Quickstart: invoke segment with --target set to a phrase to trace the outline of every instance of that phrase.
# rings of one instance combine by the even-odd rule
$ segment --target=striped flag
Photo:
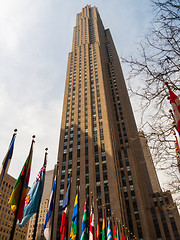
[[[93,202],[91,206],[90,219],[90,223],[89,236],[89,240],[93,240],[94,238],[94,224],[95,226],[94,219],[94,209]]]
[[[169,86],[168,88],[169,90],[170,100],[173,110],[176,123],[177,129],[180,135],[180,99],[174,94],[170,88]]]
[[[102,240],[106,240],[106,235],[105,222],[105,212],[103,215],[102,229]]]
[[[99,215],[97,213],[97,226],[95,236],[95,240],[99,240],[100,233],[99,222]]]
[[[70,239],[76,239],[76,238],[78,231],[78,191],[77,191],[75,199],[73,213],[72,218],[72,222],[70,234]]]
[[[5,157],[0,167],[0,186],[1,186],[5,173],[7,173],[10,162],[12,158],[14,146],[15,139],[16,137],[16,133],[14,133],[11,141],[9,147],[8,152],[7,152]],[[14,131],[16,132],[17,130],[15,129]]]
[[[112,240],[111,226],[110,218],[108,219],[108,223],[107,236],[107,240]]]
[[[18,203],[20,200],[20,205],[18,214],[18,218],[19,222],[21,222],[23,217],[24,208],[25,204],[25,199],[29,189],[28,190],[28,185],[30,176],[31,166],[32,161],[33,149],[34,140],[32,140],[30,151],[28,156],[26,160],[19,176],[16,182],[9,200],[8,204],[11,205],[11,209],[14,213],[15,215],[17,208]],[[20,198],[21,196],[21,200]]]
[[[88,222],[87,217],[87,197],[85,200],[83,215],[82,222],[81,231],[80,240],[87,240],[88,238],[88,224],[87,220]]]
[[[46,239],[46,240],[50,240],[51,239],[51,235],[52,221],[54,206],[55,193],[56,183],[56,175],[55,177],[51,193],[49,200],[48,210],[46,216],[46,218],[43,230],[44,231],[44,235]]]
[[[62,240],[64,240],[65,236],[66,238],[67,228],[67,221],[68,221],[67,217],[69,204],[70,188],[70,183],[69,183],[65,198],[63,204],[62,210],[64,210],[63,213],[61,222],[60,231],[61,235],[62,233]]]
[[[43,192],[45,179],[46,163],[46,154],[45,157],[45,161],[38,174],[37,175],[36,180],[33,184],[33,185],[27,195],[25,201],[25,205],[24,209],[23,218],[20,224],[19,220],[17,223],[20,227],[23,227],[25,224],[30,218],[33,214],[37,212],[38,208],[38,205],[41,200]]]

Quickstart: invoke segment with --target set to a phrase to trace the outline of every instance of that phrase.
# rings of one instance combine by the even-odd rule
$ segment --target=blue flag
[[[111,226],[110,221],[110,217],[108,220],[108,225],[107,236],[107,240],[112,240]]]
[[[46,216],[46,218],[43,230],[44,231],[44,235],[47,240],[49,240],[51,236],[51,230],[52,216],[54,215],[52,215],[54,207],[54,198],[55,194],[56,182],[56,175],[54,180],[52,189],[49,201],[48,210]]]
[[[63,210],[66,208],[69,203],[69,199],[70,189],[70,183],[69,183],[65,197],[63,204],[62,209]]]
[[[14,147],[15,137],[16,139],[16,134],[15,132],[12,138],[11,143],[10,143],[8,151],[0,167],[0,187],[3,180],[5,174],[8,170],[8,167],[10,163],[12,156]]]
[[[23,227],[27,221],[31,218],[32,215],[37,212],[38,208],[38,205],[41,200],[43,192],[45,178],[46,162],[40,170],[36,178],[36,180],[33,184],[33,185],[30,190],[26,197],[25,201],[25,205],[24,209],[23,218],[21,222],[20,224],[18,220],[17,223],[20,227]]]

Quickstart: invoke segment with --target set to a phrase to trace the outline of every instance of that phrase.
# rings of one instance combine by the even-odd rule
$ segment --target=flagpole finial
[[[170,100],[170,98],[171,97],[167,96],[167,100]]]
[[[45,148],[45,151],[48,151],[48,148]]]
[[[178,158],[179,158],[179,155],[175,156]]]
[[[16,129],[14,129],[15,134],[18,130]]]
[[[163,83],[167,86],[168,86],[168,82],[166,81]]]
[[[95,200],[98,202],[98,199]]]
[[[176,135],[175,131],[174,133],[173,131],[173,135]]]
[[[118,218],[115,219],[118,221]]]
[[[120,224],[120,219],[119,222]]]
[[[172,113],[172,109],[169,109],[169,112]]]
[[[112,213],[112,216],[114,216],[114,213]]]
[[[175,124],[175,121],[173,119],[172,124]]]
[[[80,182],[80,179],[78,177],[77,182]]]
[[[57,160],[57,165],[59,162],[59,160]]]
[[[105,207],[105,205],[102,206]]]
[[[87,187],[89,186],[85,186],[85,189],[89,188]]]
[[[111,209],[108,209],[108,213],[110,210]]]
[[[93,195],[93,192],[91,192],[91,195]]]
[[[36,136],[34,135],[32,136],[33,140],[34,140]]]

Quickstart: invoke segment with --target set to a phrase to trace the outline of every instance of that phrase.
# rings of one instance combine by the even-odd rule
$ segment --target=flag
[[[118,226],[117,229],[117,240],[120,240],[119,231]]]
[[[99,224],[99,215],[97,213],[97,226],[95,236],[95,240],[99,240],[100,233]]]
[[[85,200],[83,215],[82,222],[81,231],[80,240],[87,240],[88,238],[88,226],[87,211],[87,197]]]
[[[5,157],[0,167],[0,186],[1,186],[4,176],[4,174],[8,171],[8,167],[12,158],[13,151],[14,147],[15,137],[16,139],[16,133],[14,133],[11,141],[9,147],[8,152],[7,152]]]
[[[25,203],[25,199],[28,192],[28,186],[30,175],[32,159],[33,151],[33,146],[34,140],[32,140],[30,151],[28,156],[26,160],[19,176],[16,182],[10,197],[8,204],[11,205],[11,209],[14,213],[15,214],[17,209],[18,201],[20,201],[20,205],[18,214],[18,218],[19,222],[21,222],[23,215]],[[21,199],[19,199],[21,194],[22,193]]]
[[[23,227],[25,224],[30,218],[33,214],[37,212],[39,203],[41,200],[43,192],[45,178],[46,164],[46,160],[45,162],[41,168],[38,174],[37,175],[36,180],[33,184],[33,185],[27,195],[25,201],[25,205],[24,209],[23,218],[21,222],[17,221],[17,224],[21,227]],[[46,158],[46,155],[45,156]]]
[[[51,236],[51,228],[52,220],[54,205],[55,192],[56,184],[56,175],[55,177],[51,193],[49,200],[48,210],[46,216],[46,218],[43,230],[44,231],[44,235],[46,239],[46,240],[50,240]]]
[[[65,236],[66,238],[67,226],[67,222],[68,218],[67,220],[68,208],[69,203],[70,189],[70,183],[69,183],[67,191],[65,197],[63,204],[62,210],[64,210],[63,213],[61,222],[60,231],[61,235],[62,233],[62,240],[64,240]]]
[[[102,229],[102,240],[106,240],[106,236],[105,225],[105,212],[103,215]]]
[[[114,223],[114,240],[117,240],[117,230],[115,222]]]
[[[110,218],[108,219],[108,223],[107,236],[107,240],[112,240],[111,227]]]
[[[91,207],[90,218],[90,223],[89,236],[89,240],[93,240],[94,238],[94,224],[95,226],[94,221],[94,207],[92,203]]]
[[[77,191],[75,199],[73,212],[72,219],[72,224],[70,234],[70,239],[76,239],[76,237],[78,230],[78,191]]]
[[[177,130],[175,129],[174,128],[176,135],[176,143],[179,154],[180,154],[180,136]]]
[[[170,100],[173,110],[175,118],[177,129],[180,135],[180,99],[174,94],[170,88],[171,87],[168,87],[170,96]]]
[[[124,240],[123,233],[121,230],[121,240]]]

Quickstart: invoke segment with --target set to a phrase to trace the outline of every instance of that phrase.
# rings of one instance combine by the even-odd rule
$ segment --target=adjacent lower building
[[[0,239],[3,240],[7,240],[10,238],[10,234],[13,223],[14,217],[14,215],[8,202],[9,199],[14,186],[16,181],[16,179],[6,173],[4,176],[2,183],[0,187]],[[21,228],[17,225],[16,224],[16,228],[14,236],[14,240],[26,239],[28,224],[24,224],[26,225],[22,228]]]
[[[60,135],[57,171],[57,186],[53,224],[52,240],[62,238],[59,231],[61,220],[63,202],[72,171],[72,179],[68,217],[69,221],[68,230],[68,240],[71,226],[71,221],[78,180],[80,180],[79,205],[79,223],[78,227],[80,230],[83,210],[86,193],[90,196],[92,191],[93,198],[89,198],[89,205],[94,201],[96,219],[98,206],[101,226],[103,210],[107,216],[113,216],[119,223],[120,230],[127,236],[136,239],[152,240],[161,239],[178,239],[180,233],[160,236],[157,229],[156,221],[159,221],[159,214],[156,219],[154,216],[154,209],[156,211],[152,197],[155,191],[162,193],[157,181],[157,177],[155,172],[149,173],[140,140],[130,102],[118,55],[109,29],[105,29],[97,9],[87,4],[77,16],[73,34],[72,51],[69,53],[65,89]],[[150,178],[151,173],[156,178],[154,182]],[[164,223],[164,219],[162,216],[162,225],[158,227],[161,229]],[[117,32],[119,26],[117,22]]]

